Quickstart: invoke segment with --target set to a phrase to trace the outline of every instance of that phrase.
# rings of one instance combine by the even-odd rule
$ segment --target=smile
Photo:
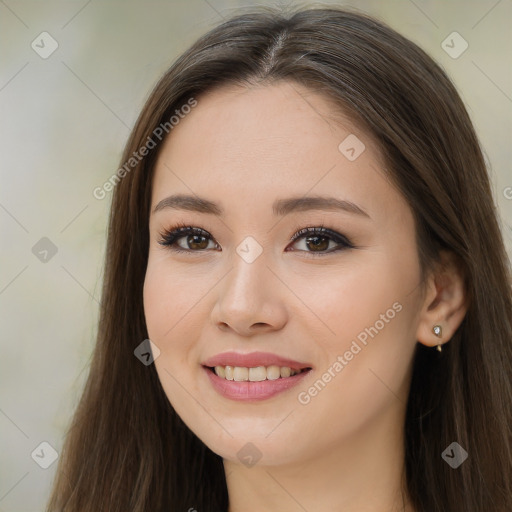
[[[232,351],[218,354],[202,362],[202,367],[211,385],[217,393],[226,398],[237,401],[259,401],[268,399],[297,385],[308,375],[313,366],[309,363],[296,361],[273,353],[264,352],[241,353]]]

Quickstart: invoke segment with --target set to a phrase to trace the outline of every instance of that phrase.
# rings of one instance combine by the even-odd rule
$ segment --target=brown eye
[[[167,231],[161,235],[161,239],[158,243],[175,251],[180,252],[198,252],[205,251],[208,247],[208,243],[212,241],[209,233],[199,228],[188,226],[184,226],[179,228]],[[182,243],[179,243],[182,239],[186,240]]]
[[[189,249],[196,249],[200,250],[202,249],[206,249],[208,245],[208,241],[206,236],[201,235],[188,235],[185,237],[179,237],[181,238],[185,238],[185,239]]]
[[[324,237],[314,236],[309,236],[304,239],[306,247],[314,251],[322,251],[328,249],[330,238],[323,236]]]
[[[305,228],[296,233],[292,239],[293,242],[300,241],[303,239],[303,246],[306,249],[298,249],[302,252],[310,253],[313,255],[329,254],[344,249],[353,248],[353,246],[346,237],[336,232],[323,227],[318,227],[314,228]],[[329,245],[332,244],[329,251]]]

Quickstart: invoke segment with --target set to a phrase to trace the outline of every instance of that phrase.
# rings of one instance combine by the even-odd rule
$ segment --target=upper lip
[[[274,354],[266,352],[239,353],[235,352],[225,352],[216,355],[206,360],[202,364],[207,367],[224,366],[253,367],[264,366],[266,367],[274,365],[282,367],[289,367],[295,370],[301,370],[305,368],[311,368],[310,364],[297,361]]]

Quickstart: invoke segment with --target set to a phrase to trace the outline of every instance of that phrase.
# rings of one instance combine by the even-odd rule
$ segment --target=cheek
[[[179,281],[187,278],[179,278],[177,272],[172,272],[168,262],[149,259],[143,291],[144,312],[149,339],[158,347],[160,354],[155,360],[155,366],[165,392],[172,405],[176,406],[175,400],[179,399],[180,393],[178,382],[183,382],[187,377],[185,370],[192,363],[194,347],[191,343],[194,338],[193,328],[197,323],[190,320],[193,316],[195,310],[192,306],[196,301],[192,288]]]
[[[301,309],[302,324],[308,334],[313,328],[318,334],[314,342],[330,352],[335,352],[340,350],[363,330],[378,321],[381,328],[380,315],[390,310],[388,316],[394,319],[396,311],[392,308],[394,303],[403,301],[408,288],[406,282],[409,278],[399,268],[388,265],[386,256],[380,254],[355,254],[338,268],[322,269],[314,275],[310,274],[305,280],[303,276],[295,276],[287,281],[294,293],[290,298],[290,303]],[[295,297],[301,298],[299,303]]]
[[[356,435],[366,426],[374,424],[405,405],[407,400],[410,366],[415,344],[405,338],[412,311],[403,304],[393,303],[381,305],[367,301],[361,304],[362,310],[357,316],[341,313],[334,325],[336,332],[340,333],[334,341],[323,344],[325,364],[319,367],[314,377],[305,385],[297,390],[296,400],[300,408],[296,416],[314,431],[321,428],[327,441]]]
[[[370,292],[353,298],[352,304],[341,312],[334,329],[341,334],[336,341],[328,344],[325,348],[329,356],[324,372],[330,369],[330,373],[320,375],[320,381],[314,390],[310,390],[313,394],[320,390],[315,398],[317,411],[336,403],[339,416],[332,422],[348,432],[357,430],[361,425],[376,417],[385,410],[399,408],[407,402],[411,365],[415,347],[414,330],[414,321],[416,314],[414,301],[398,289],[386,286],[378,287],[373,286]]]
[[[299,401],[311,415],[320,415],[327,407],[332,411],[331,424],[333,431],[356,432],[360,426],[386,409],[402,406],[407,400],[409,374],[415,346],[414,327],[418,305],[418,292],[415,288],[419,275],[413,261],[400,263],[400,257],[374,258],[371,265],[351,266],[350,271],[331,281],[328,294],[319,293],[307,296],[318,303],[318,310],[332,334],[319,338],[318,346],[322,349],[323,363],[313,381],[303,388]]]
[[[193,321],[193,317],[201,310],[201,298],[208,289],[207,277],[198,272],[191,272],[188,268],[171,263],[164,255],[157,254],[152,256],[151,251],[144,283],[143,294],[144,310],[149,337],[156,343],[160,342],[165,350],[167,345],[174,339],[186,328],[189,332],[197,323]],[[181,336],[182,342],[186,342],[187,337]]]
[[[201,333],[209,319],[208,293],[215,284],[215,278],[213,273],[186,263],[172,261],[163,253],[151,250],[143,288],[143,298],[145,319],[149,338],[160,350],[160,357],[155,360],[156,368],[161,372],[165,369],[174,374],[179,374],[181,382],[185,379],[191,380],[186,374],[187,370],[198,368],[201,355],[197,340],[201,340]]]
[[[197,313],[199,307],[197,294],[201,291],[189,286],[191,278],[183,277],[183,273],[171,269],[169,262],[164,259],[158,260],[150,257],[144,283],[143,293],[144,311],[149,338],[158,348],[160,352],[154,363],[161,384],[170,403],[182,418],[187,418],[191,415],[190,411],[194,402],[190,398],[190,394],[197,397],[196,381],[190,377],[190,367],[198,364],[197,355],[192,342],[196,337],[192,330],[199,323],[193,321],[193,315]],[[195,415],[199,411],[194,410]]]

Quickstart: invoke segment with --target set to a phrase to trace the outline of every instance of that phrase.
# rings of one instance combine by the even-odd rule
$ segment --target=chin
[[[246,422],[245,429],[241,424],[239,429],[233,429],[229,430],[232,437],[220,427],[216,432],[219,436],[214,436],[212,430],[205,432],[198,430],[196,434],[208,448],[221,457],[236,464],[241,464],[247,467],[252,467],[253,465],[276,466],[293,463],[299,458],[300,454],[296,447],[303,445],[304,439],[301,435],[294,436],[284,431],[279,435],[275,433],[268,434],[272,429],[259,430],[253,429]]]

